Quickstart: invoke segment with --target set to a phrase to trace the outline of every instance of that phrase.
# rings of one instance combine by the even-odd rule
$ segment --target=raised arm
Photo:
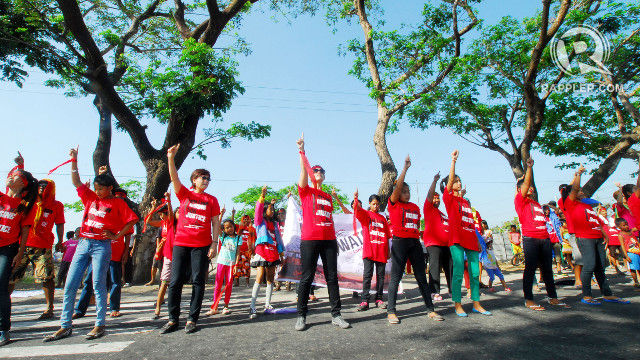
[[[638,198],[639,196],[640,198],[640,174],[637,179],[636,188],[634,192]],[[639,160],[639,168],[640,166],[640,158]]]
[[[180,181],[175,163],[175,156],[181,144],[176,144],[168,149],[167,151],[168,165],[170,177],[176,194],[179,192],[183,185]]]
[[[169,192],[165,192],[166,205],[167,205],[168,212],[167,221],[171,222],[170,223],[174,221],[174,217],[175,217],[172,206],[171,201],[171,197]]]
[[[434,177],[431,185],[428,191],[426,199],[427,201],[432,202],[435,194],[436,186],[440,177],[440,173],[438,172]]]
[[[145,223],[154,227],[161,227],[163,223],[159,220],[150,219],[152,218],[147,213],[146,219],[148,215],[149,217]],[[151,213],[156,208],[158,204],[156,199],[152,199],[148,212]]]
[[[520,188],[520,194],[525,198],[528,194],[529,190],[531,186],[533,175],[533,170],[532,170],[534,163],[533,158],[529,157],[526,162],[527,166],[522,186]]]
[[[576,199],[580,190],[581,176],[586,170],[582,164],[575,174],[571,184],[571,191],[569,195],[569,199],[573,200],[572,201]]]
[[[79,176],[77,162],[78,149],[71,149],[69,153],[71,160],[71,178],[73,185],[77,188],[83,185]]]
[[[339,197],[338,197],[336,192],[335,189],[332,189],[331,193],[333,198],[335,199],[339,206],[345,214],[352,214],[352,212],[344,205]]]
[[[408,155],[405,160],[404,166],[402,171],[400,175],[398,177],[393,191],[389,199],[392,203],[396,203],[399,200],[402,190],[406,174],[407,171],[411,165],[411,163],[410,156]]]
[[[303,188],[308,186],[308,175],[305,167],[304,160],[305,149],[304,148],[304,136],[303,132],[300,138],[297,142],[296,141],[300,154],[300,165],[301,171],[298,184],[299,187]]]
[[[268,186],[264,185],[261,190],[261,194],[257,202],[255,207],[254,220],[254,226],[258,227],[263,221],[263,212],[265,204],[265,199],[267,192],[267,187]]]
[[[453,184],[455,182],[456,166],[457,159],[459,155],[459,151],[458,150],[454,150],[451,156],[452,159],[451,164],[450,170],[446,187],[447,191],[451,192]]]

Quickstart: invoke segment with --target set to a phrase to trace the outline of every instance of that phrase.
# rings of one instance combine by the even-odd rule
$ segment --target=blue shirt
[[[220,239],[221,244],[221,248],[217,260],[217,264],[231,266],[235,265],[237,255],[238,251],[238,247],[242,244],[242,239],[240,235],[234,236],[223,235]]]

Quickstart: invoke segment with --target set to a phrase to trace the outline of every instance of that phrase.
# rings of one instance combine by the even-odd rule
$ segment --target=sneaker
[[[300,331],[302,331],[306,329],[306,317],[302,316],[298,316],[297,319],[295,326],[295,330]]]
[[[256,309],[252,308],[250,308],[250,313],[249,318],[252,319],[256,319],[258,317]]]
[[[197,330],[196,323],[192,322],[187,322],[187,323],[184,329],[185,333],[190,334],[196,331]]]
[[[131,287],[131,284],[130,283],[126,283],[121,287],[126,288]]]
[[[10,338],[9,331],[0,331],[0,346],[2,346],[6,345],[10,342]]]
[[[442,296],[438,293],[434,294],[432,294],[432,299],[435,301],[441,301],[443,300]]]
[[[332,319],[332,324],[337,326],[343,329],[346,329],[351,327],[349,323],[344,320],[341,315],[337,315],[339,316],[334,316]]]
[[[386,303],[385,303],[381,300],[377,300],[376,303],[376,307],[380,308],[381,309],[386,309],[387,307]]]
[[[222,314],[226,315],[230,313],[230,309],[226,306],[225,306],[222,311]]]
[[[368,302],[362,302],[356,307],[357,311],[365,311],[369,309],[369,305]]]
[[[166,334],[177,330],[179,325],[178,324],[177,322],[168,321],[161,329],[161,334]]]

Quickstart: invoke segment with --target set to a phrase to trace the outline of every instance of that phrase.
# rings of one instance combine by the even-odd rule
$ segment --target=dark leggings
[[[194,323],[198,321],[205,290],[205,281],[209,264],[208,253],[210,246],[198,247],[176,246],[173,247],[173,252],[171,266],[171,277],[167,292],[168,304],[169,320],[173,322],[178,323],[179,318],[182,292],[184,284],[189,281],[192,285],[192,290],[188,320]]]
[[[324,274],[327,285],[331,307],[331,312],[334,317],[340,315],[341,307],[341,303],[338,284],[337,262],[338,252],[337,240],[302,240],[300,247],[300,253],[302,265],[302,274],[301,279],[298,285],[298,293],[297,312],[299,316],[306,316],[308,309],[308,303],[310,291],[317,267],[318,258],[320,257],[322,261]]]
[[[56,287],[60,288],[64,286],[66,280],[66,276],[68,272],[70,264],[70,262],[66,261],[61,261],[58,272],[56,282]]]
[[[9,290],[9,282],[12,270],[12,262],[18,251],[19,247],[18,242],[9,245],[0,247],[0,331],[9,331],[11,326],[11,300]]]
[[[434,306],[431,299],[431,294],[427,280],[425,258],[420,241],[414,238],[401,238],[393,236],[392,243],[391,256],[392,260],[391,277],[388,289],[388,305],[387,312],[394,315],[396,311],[396,302],[399,283],[402,278],[408,258],[413,266],[413,272],[425,304],[427,308],[430,312],[434,311]]]
[[[603,239],[601,238],[597,239],[577,238],[578,247],[582,255],[583,265],[581,273],[582,289],[583,297],[592,297],[591,284],[591,279],[594,275],[603,295],[611,297],[612,293],[605,275],[605,268],[608,264]]]
[[[373,277],[374,267],[376,272],[376,293],[374,301],[383,300],[383,293],[386,263],[378,262],[366,258],[362,260],[364,265],[363,278],[363,283],[362,302],[369,303],[370,295],[371,282]]]
[[[429,284],[431,293],[439,294],[441,289],[440,274],[442,269],[444,271],[450,295],[451,293],[451,281],[452,267],[451,254],[448,246],[428,246],[427,248],[429,263]]]
[[[553,276],[552,263],[552,245],[549,239],[540,239],[529,237],[523,237],[523,247],[525,259],[525,267],[523,275],[523,289],[525,300],[533,300],[533,294],[532,289],[535,279],[535,271],[539,267],[544,281],[548,297],[552,299],[557,298],[557,295]]]

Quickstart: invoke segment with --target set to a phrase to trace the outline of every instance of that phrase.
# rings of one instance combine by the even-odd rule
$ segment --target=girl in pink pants
[[[222,313],[227,315],[229,312],[228,305],[230,300],[233,284],[233,270],[234,266],[237,262],[240,255],[238,248],[242,243],[242,238],[235,233],[235,225],[232,220],[228,219],[223,222],[223,233],[220,238],[220,251],[217,260],[217,270],[215,282],[213,303],[210,310],[206,315],[215,315],[218,311],[218,306],[222,293],[222,289],[223,283],[226,283],[224,293],[225,291],[224,307]]]

